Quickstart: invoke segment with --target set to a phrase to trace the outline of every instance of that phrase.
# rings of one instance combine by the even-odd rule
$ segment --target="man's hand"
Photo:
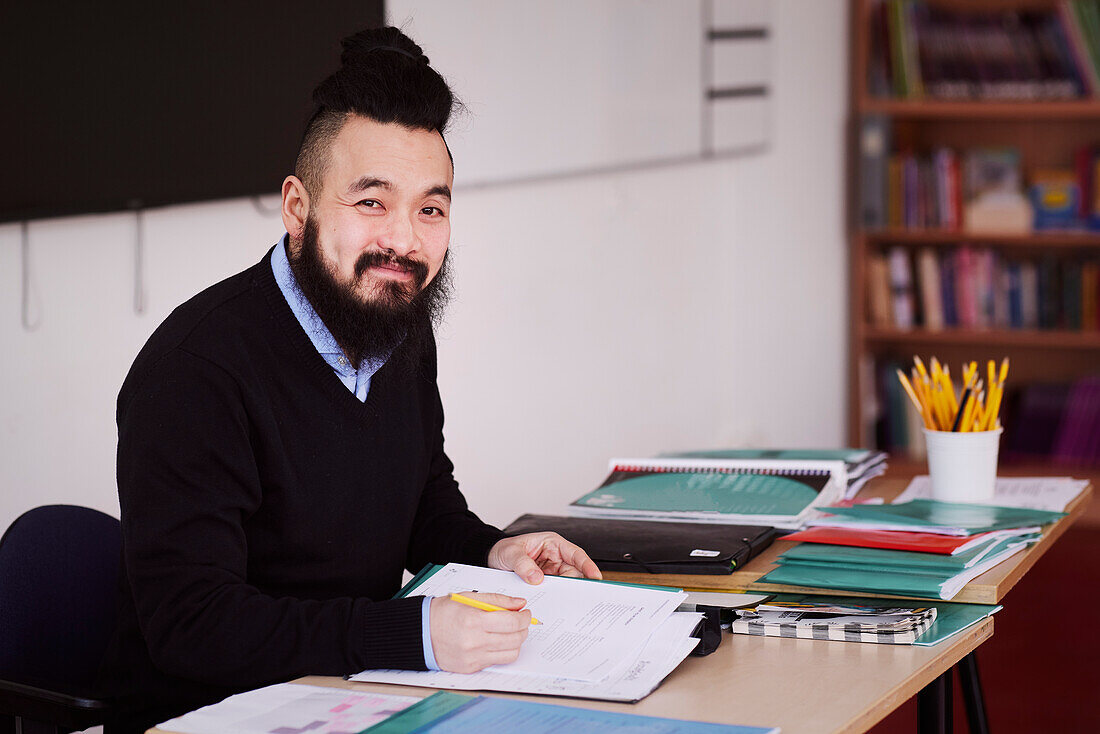
[[[522,610],[527,600],[500,594],[463,592],[463,595],[513,611],[482,611],[455,601],[447,597],[432,598],[430,612],[430,633],[433,652],[437,663],[442,670],[461,673],[472,673],[494,664],[507,664],[517,659],[521,645],[527,636],[532,614],[529,610]]]
[[[488,566],[500,570],[512,570],[529,584],[540,584],[545,574],[596,579],[602,579],[602,575],[597,566],[581,548],[553,532],[536,532],[502,539],[493,546],[488,556]]]

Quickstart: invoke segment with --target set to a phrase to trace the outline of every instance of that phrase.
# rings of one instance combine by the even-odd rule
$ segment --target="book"
[[[880,253],[874,253],[867,258],[867,286],[868,290],[867,307],[867,314],[871,324],[877,326],[889,326],[892,322],[891,314],[889,270],[885,256]]]
[[[600,486],[571,503],[570,515],[646,520],[665,520],[771,526],[791,529],[799,527],[820,507],[832,504],[843,497],[846,484],[846,469],[843,461],[797,461],[659,458],[655,459],[612,459],[608,476]]]
[[[999,605],[987,605],[930,600],[923,605],[937,609],[937,616],[930,628],[912,643],[917,646],[932,646],[960,633],[1003,608]],[[911,602],[894,599],[870,599],[862,597],[850,597],[814,594],[796,594],[782,593],[773,595],[770,602],[848,605],[890,608],[910,606]]]
[[[922,248],[917,254],[917,269],[920,297],[920,303],[924,327],[933,331],[940,331],[944,326],[944,314],[942,298],[942,286],[940,276],[940,266],[935,252],[930,248]]]
[[[968,536],[995,530],[1042,525],[1060,520],[1067,513],[1014,507],[937,501],[930,499],[917,499],[908,502],[885,505],[858,505],[850,507],[830,507],[826,510],[831,516],[811,520],[809,524],[814,525],[896,530],[910,530],[949,535]]]
[[[860,218],[864,227],[884,227],[888,222],[887,199],[887,161],[890,149],[890,121],[882,116],[870,115],[862,118],[860,134],[860,152],[861,202]]]
[[[864,604],[846,604],[773,601],[750,609],[737,610],[730,632],[741,634],[826,640],[888,644],[911,644],[931,627],[937,616],[936,607],[880,607]]]
[[[914,299],[912,271],[908,251],[902,247],[894,247],[889,250],[887,257],[890,281],[891,305],[894,326],[903,329],[908,329],[913,327],[915,323],[914,312]]]
[[[642,522],[604,518],[566,517],[525,514],[503,529],[506,534],[513,535],[543,531],[553,531],[583,548],[602,571],[644,571],[650,573],[695,574],[730,574],[771,545],[776,535],[775,529],[767,526],[726,525],[701,525],[697,523],[662,522]]]

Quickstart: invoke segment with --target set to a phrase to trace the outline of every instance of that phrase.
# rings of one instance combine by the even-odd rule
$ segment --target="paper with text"
[[[655,629],[674,612],[686,595],[682,592],[602,583],[547,575],[539,585],[529,585],[514,573],[460,564],[449,564],[408,592],[410,596],[421,595],[435,597],[470,591],[499,593],[527,599],[527,607],[543,624],[532,625],[517,660],[511,664],[492,666],[489,670],[511,674],[529,674],[589,681],[602,681],[619,662],[637,653]]]
[[[354,681],[397,684],[449,689],[497,691],[590,698],[617,701],[637,701],[652,692],[684,659],[699,641],[689,636],[701,617],[695,613],[677,612],[668,617],[657,629],[639,652],[622,660],[604,681],[595,683],[566,678],[551,678],[539,675],[515,675],[487,669],[473,674],[463,674],[440,671],[371,670],[350,677]]]
[[[1062,512],[1088,485],[1088,481],[1062,477],[997,477],[995,485],[995,493],[993,499],[984,504]],[[893,502],[902,503],[917,499],[931,499],[931,483],[929,475],[915,476],[906,489]]]

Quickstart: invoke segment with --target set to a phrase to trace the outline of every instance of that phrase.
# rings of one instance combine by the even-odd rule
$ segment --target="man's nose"
[[[388,226],[380,235],[378,243],[382,248],[390,251],[399,256],[405,256],[415,252],[418,248],[418,241],[412,221],[407,217],[400,215],[389,217]]]

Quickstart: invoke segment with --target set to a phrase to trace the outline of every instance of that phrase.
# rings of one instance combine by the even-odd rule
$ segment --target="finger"
[[[523,608],[527,604],[526,599],[497,593],[483,592],[463,592],[462,596],[506,609],[515,611]]]
[[[543,579],[544,574],[532,558],[528,555],[523,547],[518,544],[509,548],[504,555],[506,564],[521,578],[529,584],[539,584]]]
[[[558,547],[557,550],[562,562],[562,568],[571,567],[579,571],[583,577],[595,579],[602,579],[602,574],[595,563],[582,548],[562,537],[558,536],[555,540]],[[560,571],[558,575],[573,576],[573,574]]]
[[[480,620],[483,630],[490,633],[513,633],[527,630],[531,623],[532,614],[530,610],[524,610],[517,612],[497,612],[489,613],[484,619]]]
[[[519,649],[526,640],[528,636],[528,630],[525,629],[517,632],[501,633],[496,633],[487,635],[484,649],[487,651],[495,652]]]
[[[573,545],[573,549],[571,553],[566,556],[569,560],[570,565],[579,571],[581,575],[586,578],[597,579],[602,579],[602,574],[596,564],[588,555],[585,551],[578,546]]]

